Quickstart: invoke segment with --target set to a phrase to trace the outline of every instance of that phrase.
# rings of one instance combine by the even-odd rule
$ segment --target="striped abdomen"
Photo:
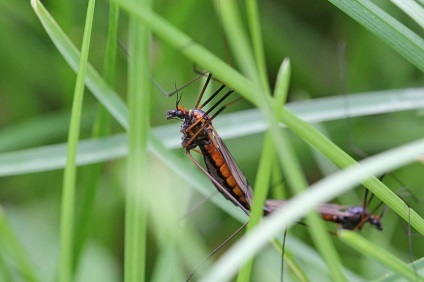
[[[244,191],[247,189],[242,189],[235,179],[230,170],[220,150],[224,148],[217,149],[213,143],[205,145],[200,146],[208,172],[209,172],[214,179],[224,188],[244,207],[248,210],[250,209],[250,203],[251,199],[247,198],[248,197]]]

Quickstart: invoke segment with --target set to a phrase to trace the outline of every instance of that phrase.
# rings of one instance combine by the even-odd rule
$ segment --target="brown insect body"
[[[225,197],[236,205],[242,205],[245,211],[249,211],[253,195],[253,191],[246,178],[240,170],[231,154],[213,127],[212,123],[212,119],[205,111],[198,109],[188,110],[178,105],[176,110],[168,111],[166,115],[167,119],[177,119],[184,120],[180,130],[183,134],[182,139],[182,146],[188,152],[198,146],[202,153],[207,170],[210,175],[217,183],[213,182],[219,192],[221,192]],[[228,197],[227,193],[222,193],[223,188],[233,197]]]
[[[380,216],[373,214],[362,206],[346,206],[334,204],[322,204],[317,207],[316,211],[320,214],[323,220],[333,222],[339,224],[342,229],[352,230],[361,229],[367,222],[374,226],[379,230],[384,229],[380,220]],[[266,205],[271,212],[284,208],[288,201],[280,200],[275,200],[271,199],[266,201]]]

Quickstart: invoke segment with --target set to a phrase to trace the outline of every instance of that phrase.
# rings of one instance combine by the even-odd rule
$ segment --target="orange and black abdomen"
[[[332,222],[337,223],[339,223],[338,217],[334,215],[330,214],[321,214],[323,220]]]
[[[250,210],[250,204],[246,198],[245,194],[239,185],[236,181],[224,159],[221,153],[215,146],[213,143],[199,146],[202,152],[206,166],[208,171],[215,180],[223,187],[244,207],[248,210]],[[220,188],[217,187],[219,192]]]
[[[378,230],[382,230],[383,228],[382,224],[379,216],[370,214],[367,210],[360,206],[353,206],[348,209],[340,212],[341,213],[333,212],[334,213],[328,212],[322,212],[321,210],[321,215],[324,220],[340,224],[342,229],[352,230],[361,229],[366,222],[370,223],[370,224],[375,226]]]

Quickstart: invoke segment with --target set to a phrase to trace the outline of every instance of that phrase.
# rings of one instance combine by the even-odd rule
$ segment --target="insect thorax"
[[[195,109],[189,111],[188,114],[184,116],[183,125],[182,123],[180,132],[183,133],[182,140],[182,146],[189,150],[194,148],[198,146],[200,147],[211,143],[210,136],[210,129],[212,125],[210,116],[201,110]]]

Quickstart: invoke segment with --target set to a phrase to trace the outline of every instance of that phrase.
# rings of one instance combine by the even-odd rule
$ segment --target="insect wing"
[[[225,144],[219,136],[217,132],[214,129],[213,133],[209,133],[210,138],[215,141],[218,148],[219,148],[222,155],[229,169],[231,174],[234,178],[236,182],[242,190],[247,202],[251,206],[253,195],[253,191],[246,178],[239,168],[236,162],[229,151]]]
[[[320,204],[316,209],[316,211],[322,215],[330,215],[342,217],[348,217],[352,216],[352,214],[345,211],[350,207],[341,205],[333,204]],[[271,213],[284,208],[289,202],[290,201],[284,200],[268,199],[266,202],[266,207],[269,211]]]

